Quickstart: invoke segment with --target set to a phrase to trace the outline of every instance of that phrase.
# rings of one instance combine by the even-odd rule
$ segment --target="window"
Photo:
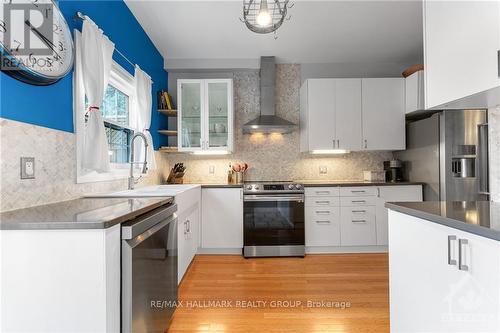
[[[103,117],[106,134],[108,140],[110,160],[112,167],[119,168],[128,163],[130,155],[130,141],[134,133],[133,127],[134,111],[131,107],[133,94],[132,77],[122,68],[118,64],[114,63],[111,73],[109,83],[105,92],[103,101],[100,107],[100,111]],[[88,108],[88,102],[86,98],[85,103]]]

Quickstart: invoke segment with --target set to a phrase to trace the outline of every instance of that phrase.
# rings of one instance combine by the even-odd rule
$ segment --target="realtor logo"
[[[53,2],[43,3],[39,3],[34,0],[33,1],[13,2],[5,3],[1,6],[0,21],[0,37],[2,37],[3,55],[7,58],[16,57],[19,62],[30,61],[35,56],[51,56],[55,47],[54,38]],[[4,65],[11,62],[2,61],[2,69],[7,69]]]

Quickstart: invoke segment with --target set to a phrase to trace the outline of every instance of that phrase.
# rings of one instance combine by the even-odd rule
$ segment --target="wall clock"
[[[67,23],[55,2],[51,0],[3,0],[0,10],[0,33],[1,55],[0,69],[7,74],[21,81],[35,85],[50,85],[64,77],[72,69],[74,58],[74,53],[72,35]]]

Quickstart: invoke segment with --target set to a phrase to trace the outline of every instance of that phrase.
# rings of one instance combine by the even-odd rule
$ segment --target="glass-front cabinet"
[[[201,80],[185,79],[177,80],[178,96],[178,150],[186,152],[203,151],[209,152],[224,151],[232,152],[233,146],[233,121],[234,117],[233,106],[233,83],[232,79],[205,79]]]

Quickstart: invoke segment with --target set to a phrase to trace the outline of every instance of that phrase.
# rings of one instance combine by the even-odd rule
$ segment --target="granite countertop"
[[[306,187],[316,187],[339,186],[343,187],[352,186],[391,186],[412,185],[425,185],[421,182],[388,182],[374,181],[338,180],[337,181],[333,180],[298,180],[295,182],[303,184]]]
[[[454,228],[492,239],[500,241],[500,203],[485,201],[454,201],[450,202],[406,202],[386,203],[386,208]]]
[[[123,222],[127,221],[161,206],[172,203],[173,198],[169,197],[162,198],[83,198],[21,209],[0,213],[0,230],[63,229],[104,229]]]

